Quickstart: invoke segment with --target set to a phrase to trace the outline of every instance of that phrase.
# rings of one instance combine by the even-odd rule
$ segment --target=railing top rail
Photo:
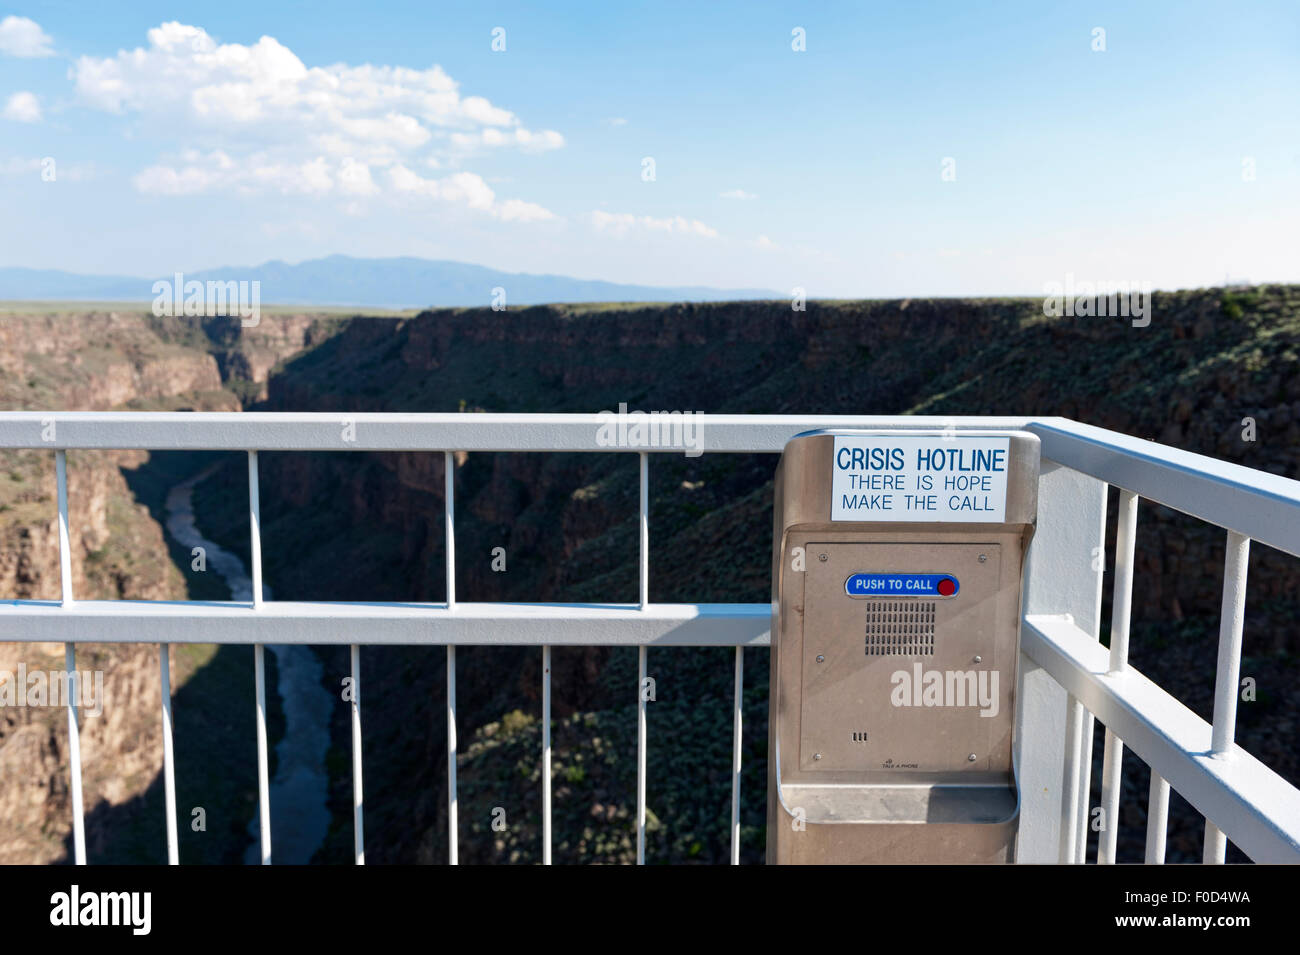
[[[93,636],[94,642],[352,645],[436,645],[768,646],[771,614],[770,604],[583,604],[459,602],[455,605],[356,601],[352,602],[266,601],[255,609],[250,602],[99,600],[73,601],[0,601],[0,642],[57,642]]]
[[[753,453],[780,452],[791,437],[803,431],[828,428],[884,428],[951,427],[957,430],[1024,427],[1031,419],[1024,417],[981,417],[706,414],[682,411],[697,430],[699,446],[650,446],[608,442],[611,424],[617,439],[617,412],[594,413],[393,413],[301,412],[0,412],[0,448],[197,450],[382,451],[565,451],[732,452]]]
[[[634,441],[613,412],[577,414],[475,413],[220,412],[58,412],[0,411],[0,448],[195,450],[557,452],[645,451],[663,453],[777,453],[793,435],[809,430],[842,428],[905,429],[932,427],[966,430],[1024,428],[1041,438],[1045,458],[1300,557],[1300,482],[1059,417],[983,416],[758,415],[689,413],[689,428],[674,441],[644,446]]]
[[[1300,556],[1300,481],[1062,418],[1044,418],[1029,423],[1027,429],[1041,438],[1043,458],[1095,477],[1145,498],[1243,535],[1293,555]]]

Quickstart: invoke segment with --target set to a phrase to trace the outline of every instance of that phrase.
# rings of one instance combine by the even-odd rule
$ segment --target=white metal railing
[[[551,647],[559,645],[617,645],[638,647],[637,862],[645,862],[647,710],[644,692],[648,647],[735,646],[730,862],[738,864],[744,647],[768,644],[769,604],[652,604],[649,600],[649,453],[681,453],[681,448],[606,447],[597,438],[604,416],[571,414],[425,414],[0,412],[0,447],[53,449],[57,472],[61,599],[0,601],[0,640],[65,642],[68,677],[75,680],[75,641],[159,643],[169,863],[178,862],[168,646],[174,642],[254,644],[261,857],[271,862],[263,648],[265,643],[342,644],[350,647],[355,859],[364,864],[359,647],[364,644],[444,644],[447,654],[449,862],[457,863],[455,648],[463,643],[542,646],[542,857],[551,862]],[[1234,743],[1248,549],[1251,538],[1300,557],[1300,482],[1058,418],[700,415],[703,453],[777,452],[798,432],[822,428],[1026,428],[1044,444],[1038,527],[1026,571],[1016,742],[1022,793],[1019,861],[1085,861],[1093,718],[1106,727],[1098,863],[1115,861],[1122,752],[1126,744],[1152,768],[1146,861],[1163,862],[1170,786],[1206,817],[1205,862],[1223,862],[1227,838],[1257,861],[1300,861],[1300,792]],[[463,451],[637,452],[640,460],[639,601],[636,605],[456,603],[453,453]],[[445,465],[446,603],[339,603],[263,600],[258,475],[258,451],[442,451]],[[72,594],[66,473],[68,449],[235,450],[248,452],[252,601],[77,601]],[[1229,536],[1213,724],[1208,724],[1127,663],[1137,506],[1144,497],[1224,528]],[[1110,651],[1098,641],[1106,501],[1107,485],[1121,488]],[[71,692],[68,709],[75,862],[86,862],[76,695]]]

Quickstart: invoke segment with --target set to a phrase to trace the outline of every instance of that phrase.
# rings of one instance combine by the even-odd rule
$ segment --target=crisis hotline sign
[[[836,436],[834,446],[831,521],[960,522],[1004,523],[1010,438],[1004,437],[964,437],[950,434],[946,436]]]

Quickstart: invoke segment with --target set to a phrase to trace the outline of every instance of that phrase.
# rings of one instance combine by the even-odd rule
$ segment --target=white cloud
[[[616,127],[625,125],[629,122],[626,118],[620,117],[613,117],[606,120],[609,125]]]
[[[325,195],[334,191],[336,184],[335,171],[324,157],[318,157],[298,164],[273,162],[254,166],[249,171],[253,183],[267,186],[284,194],[313,195]]]
[[[369,166],[346,157],[340,166],[338,177],[340,191],[346,194],[356,196],[368,196],[376,194],[379,190],[374,182]]]
[[[182,165],[161,164],[148,167],[134,177],[133,184],[142,193],[165,196],[192,195],[219,188],[241,194],[255,194],[270,191],[286,195],[319,196],[338,194],[352,197],[375,195],[378,191],[368,165],[347,156],[340,160],[319,156],[297,162],[282,161],[264,152],[238,161],[222,150],[214,150],[204,155],[191,150],[181,154]]]
[[[510,130],[502,130],[494,127],[490,127],[474,133],[451,133],[450,140],[456,147],[464,149],[473,149],[481,146],[490,147],[516,146],[527,152],[538,152],[561,148],[564,144],[563,136],[557,132],[548,130],[535,133],[521,127]]]
[[[145,169],[134,177],[133,182],[138,191],[149,194],[177,196],[202,192],[214,185],[218,180],[217,176],[208,170],[192,166],[180,170],[167,166],[153,166]]]
[[[1,114],[4,119],[20,122],[31,123],[39,122],[43,118],[39,102],[36,96],[32,92],[23,91],[12,94],[7,100]]]
[[[663,232],[674,234],[694,235],[709,238],[718,238],[719,232],[700,221],[677,216],[661,218],[646,216],[637,216],[627,213],[608,213],[601,210],[594,210],[590,217],[592,224],[597,231],[609,233],[621,237],[635,231]]]
[[[721,198],[740,200],[754,200],[759,197],[755,194],[749,193],[739,188],[720,193]]]
[[[147,168],[134,177],[137,190],[160,195],[182,195],[220,189],[248,193],[267,191],[314,196],[341,195],[355,199],[413,192],[459,203],[508,221],[533,221],[554,216],[542,207],[516,200],[499,203],[479,175],[465,172],[442,179],[422,179],[409,170],[410,165],[440,166],[439,155],[453,158],[482,147],[509,148],[530,153],[563,147],[564,137],[553,130],[527,130],[516,115],[480,96],[463,96],[457,83],[438,65],[423,69],[371,64],[310,67],[273,37],[263,36],[253,44],[219,43],[199,27],[171,21],[148,31],[148,45],[107,57],[81,56],[70,71],[79,100],[94,109],[137,117],[142,131],[181,142],[204,142],[213,149],[205,155],[185,153]]]
[[[518,221],[522,222],[543,221],[556,218],[554,213],[537,204],[517,199],[510,199],[498,205],[494,210],[493,214],[504,221]]]
[[[768,251],[776,250],[780,247],[767,236],[760,234],[750,243],[756,248]]]
[[[10,15],[0,21],[0,53],[23,58],[47,57],[53,55],[52,40],[35,21],[28,18]]]
[[[540,205],[515,199],[498,202],[494,192],[482,177],[474,173],[462,172],[439,179],[424,178],[402,165],[396,165],[389,172],[390,185],[399,193],[465,205],[472,209],[483,211],[503,221],[531,222],[557,218],[554,214]]]
[[[76,91],[83,103],[112,113],[131,112],[187,122],[206,131],[223,131],[233,136],[255,133],[286,139],[307,139],[314,149],[339,155],[373,153],[388,155],[417,149],[430,141],[432,129],[458,130],[494,145],[555,148],[564,142],[556,131],[529,132],[514,114],[478,96],[461,96],[458,84],[437,65],[424,70],[390,66],[333,64],[325,67],[307,67],[292,51],[267,35],[251,45],[219,44],[201,28],[170,22],[148,31],[149,46],[103,58],[79,57],[72,71]],[[488,129],[497,137],[483,140]]]

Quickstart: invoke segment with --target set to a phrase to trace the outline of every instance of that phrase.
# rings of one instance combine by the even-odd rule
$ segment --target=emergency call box
[[[1018,802],[1012,744],[1023,557],[1035,527],[1039,440],[1025,431],[818,431],[796,436],[785,447],[776,475],[769,752],[768,861],[774,863],[1009,862],[1014,850]]]

